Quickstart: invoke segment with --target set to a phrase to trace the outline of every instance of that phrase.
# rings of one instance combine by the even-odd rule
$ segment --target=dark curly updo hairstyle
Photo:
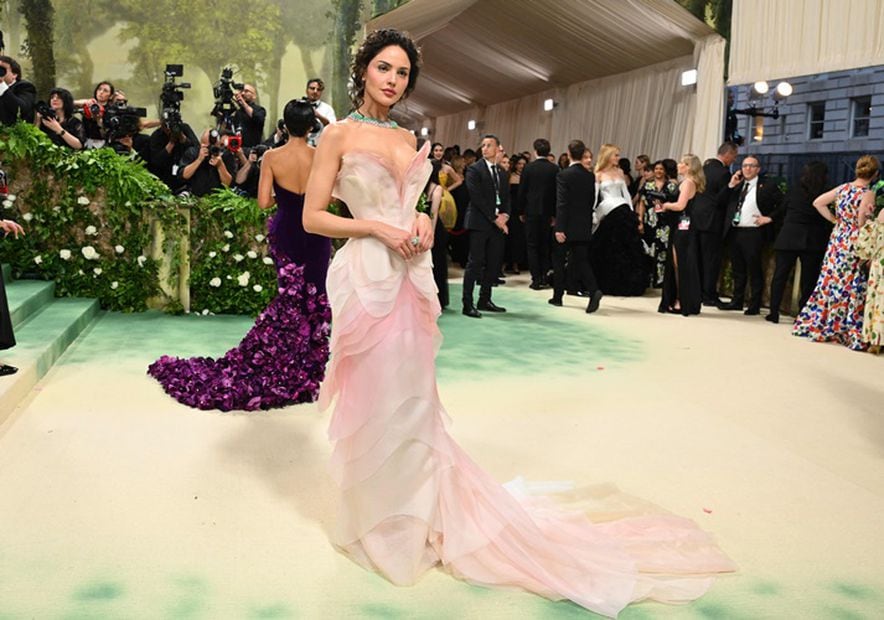
[[[381,29],[372,32],[367,36],[355,54],[351,68],[349,92],[353,108],[358,109],[364,101],[365,89],[365,83],[364,76],[371,61],[384,48],[393,45],[400,47],[407,53],[411,66],[408,78],[408,84],[400,101],[406,99],[415,88],[421,65],[421,54],[413,40],[403,32],[393,29]]]
[[[319,131],[321,125],[316,117],[313,105],[307,100],[303,98],[290,100],[285,106],[283,112],[283,119],[284,125],[290,135],[298,137],[305,137],[307,133]]]

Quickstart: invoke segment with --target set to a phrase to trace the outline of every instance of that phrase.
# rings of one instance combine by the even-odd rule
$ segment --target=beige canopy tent
[[[702,158],[712,155],[721,139],[724,113],[724,39],[672,0],[536,0],[414,0],[368,23],[367,30],[390,27],[406,30],[420,42],[424,63],[417,90],[409,100],[397,106],[397,114],[414,128],[428,127],[431,140],[475,148],[483,132],[497,133],[508,151],[530,149],[535,137],[548,137],[557,153],[563,150],[570,139],[581,138],[595,151],[602,142],[616,142],[627,157],[645,153],[656,159],[692,151]],[[682,72],[697,69],[697,85],[681,86]],[[554,110],[544,111],[543,104],[549,98],[555,102]],[[471,119],[477,125],[473,131],[467,128]]]

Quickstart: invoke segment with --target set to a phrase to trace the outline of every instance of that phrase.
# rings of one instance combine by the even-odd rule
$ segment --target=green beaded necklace
[[[398,128],[398,124],[394,121],[390,120],[385,120],[387,121],[366,116],[355,110],[349,114],[347,118],[357,122],[360,122],[384,128]]]

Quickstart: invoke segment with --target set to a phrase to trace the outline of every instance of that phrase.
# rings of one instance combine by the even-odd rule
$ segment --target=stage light
[[[469,120],[467,124],[467,129],[470,131],[474,131],[476,128],[476,121],[474,120]]]
[[[689,86],[693,85],[697,83],[697,69],[693,69],[685,71],[681,74],[681,86]]]
[[[793,92],[793,86],[788,82],[784,81],[777,84],[775,91],[775,97],[782,99],[790,96]]]
[[[758,96],[762,96],[767,94],[769,90],[769,84],[765,81],[758,81],[753,84],[751,94]]]
[[[422,137],[427,137],[429,134],[429,129],[426,127],[422,127],[420,131]]]
[[[556,105],[555,101],[553,99],[549,98],[545,100],[544,101],[543,107],[544,111],[552,111]]]

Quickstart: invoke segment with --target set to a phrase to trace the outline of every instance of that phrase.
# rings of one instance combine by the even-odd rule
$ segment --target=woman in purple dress
[[[257,202],[262,209],[277,204],[277,211],[268,224],[268,239],[278,272],[278,295],[262,313],[240,344],[218,359],[199,357],[186,359],[164,356],[149,367],[148,373],[159,381],[165,390],[179,402],[202,409],[239,410],[267,409],[316,400],[327,362],[330,313],[325,292],[325,283],[331,249],[330,240],[305,232],[301,223],[305,190],[313,159],[314,149],[306,143],[306,136],[317,124],[312,106],[304,100],[292,100],[285,107],[283,116],[290,138],[285,145],[267,152],[263,158]]]

